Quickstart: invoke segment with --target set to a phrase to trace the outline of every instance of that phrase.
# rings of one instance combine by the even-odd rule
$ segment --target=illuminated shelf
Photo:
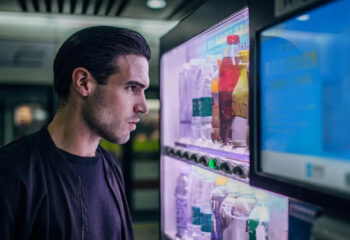
[[[172,159],[178,160],[188,164],[193,165],[226,177],[237,180],[244,183],[249,183],[249,163],[247,162],[239,161],[229,158],[218,156],[201,151],[193,149],[185,148],[181,146],[169,147],[171,146],[165,146],[163,150],[164,154]]]
[[[250,156],[249,158],[249,153],[246,147],[237,147],[229,150],[227,149],[231,147],[226,147],[226,149],[221,149],[203,146],[200,146],[192,144],[180,142],[175,142],[175,146],[181,147],[205,153],[210,154],[217,156],[236,160],[240,161],[249,162]],[[215,146],[214,144],[211,146]]]

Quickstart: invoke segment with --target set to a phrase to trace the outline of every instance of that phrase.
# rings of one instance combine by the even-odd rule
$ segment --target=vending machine
[[[252,68],[250,60],[250,13],[247,1],[241,0],[235,1],[213,0],[206,2],[192,14],[181,22],[161,39],[160,72],[160,87],[161,113],[160,118],[161,154],[160,158],[161,196],[161,239],[201,239],[228,240],[232,239],[247,240],[259,239],[282,240],[287,239],[288,227],[288,197],[253,187],[250,184],[249,85],[249,76]]]

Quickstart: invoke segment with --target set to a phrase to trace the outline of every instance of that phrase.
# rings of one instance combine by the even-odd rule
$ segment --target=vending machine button
[[[209,160],[209,167],[212,169],[217,169],[218,166],[217,159],[213,158]]]
[[[187,160],[190,160],[190,156],[189,152],[184,152],[183,157],[184,158]]]
[[[177,157],[182,157],[182,153],[181,150],[177,150],[176,153],[175,153]]]
[[[198,156],[196,154],[192,154],[192,157],[191,155],[190,160],[195,161],[193,162],[198,162]]]
[[[230,170],[229,164],[225,162],[220,165],[220,169],[225,172],[229,172]]]
[[[170,155],[170,147],[165,147],[165,151],[166,155]]]
[[[175,154],[175,150],[172,148],[170,148],[169,153],[169,155],[174,156]]]
[[[199,162],[205,166],[209,166],[208,165],[207,157],[203,156],[199,159]]]
[[[240,165],[236,166],[233,168],[233,174],[234,174],[242,178],[245,178],[245,173],[244,175],[243,167]]]

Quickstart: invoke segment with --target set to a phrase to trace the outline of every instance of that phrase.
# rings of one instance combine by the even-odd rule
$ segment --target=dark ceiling
[[[165,20],[180,20],[182,19],[200,6],[200,5],[207,0],[166,0],[166,7],[162,9],[149,9],[146,4],[147,0],[0,0],[0,11],[18,12],[43,13],[66,14],[98,16],[103,16],[144,19]]]

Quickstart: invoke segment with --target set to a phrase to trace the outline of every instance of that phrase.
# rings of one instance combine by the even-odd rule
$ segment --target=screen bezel
[[[251,155],[250,170],[250,182],[252,186],[262,188],[297,199],[315,204],[326,208],[344,212],[345,210],[350,212],[350,195],[341,192],[299,181],[281,177],[279,176],[263,172],[261,166],[261,128],[260,124],[261,116],[261,111],[259,102],[260,98],[261,81],[259,73],[260,73],[260,37],[262,32],[267,29],[289,20],[298,15],[313,10],[333,1],[323,1],[289,15],[273,21],[269,24],[260,29],[254,30],[252,28],[251,35],[255,40],[251,41],[251,45],[254,49],[254,53],[252,53],[252,65],[253,80],[250,85],[251,102],[250,117],[250,151]]]

